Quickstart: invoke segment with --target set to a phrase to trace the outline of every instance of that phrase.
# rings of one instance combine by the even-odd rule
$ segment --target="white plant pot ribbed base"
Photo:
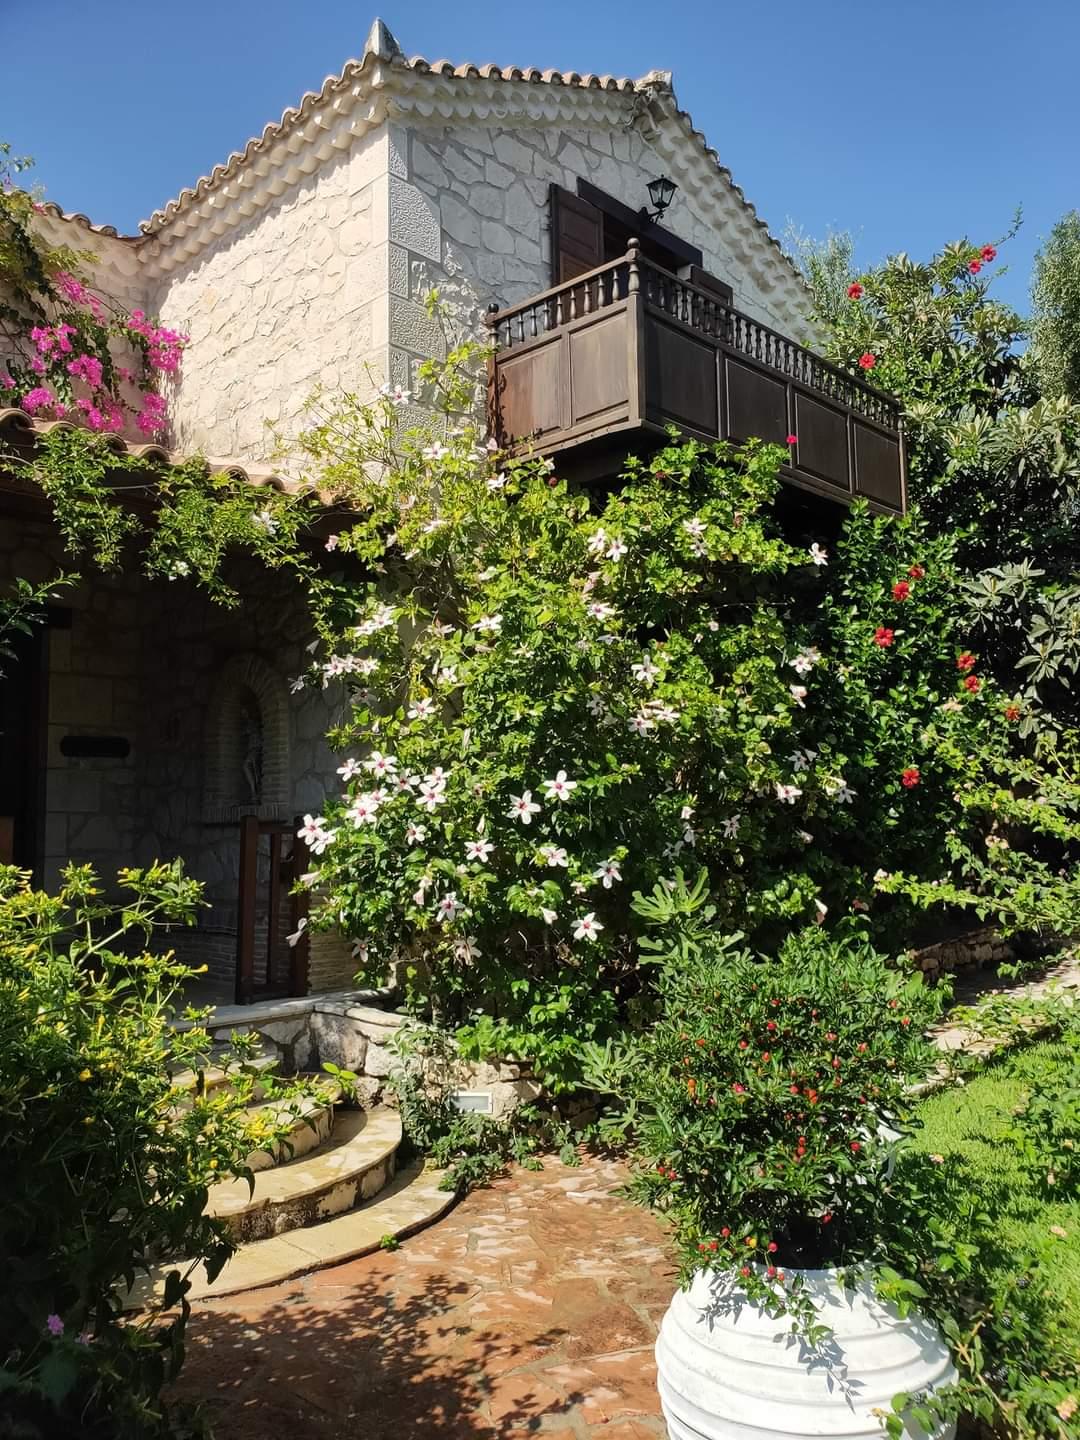
[[[787,1271],[789,1281],[799,1274],[831,1336],[813,1354],[804,1341],[791,1335],[791,1317],[770,1318],[724,1275],[700,1271],[689,1290],[677,1292],[663,1320],[656,1348],[659,1392],[670,1440],[800,1440],[804,1437],[827,1437],[831,1440],[880,1440],[886,1431],[879,1411],[890,1414],[892,1398],[901,1391],[915,1395],[954,1383],[957,1376],[941,1334],[933,1323],[913,1312],[903,1319],[875,1296],[868,1279],[846,1292],[830,1270]],[[904,1434],[912,1440],[953,1440],[955,1425],[941,1425],[930,1436],[909,1417]]]

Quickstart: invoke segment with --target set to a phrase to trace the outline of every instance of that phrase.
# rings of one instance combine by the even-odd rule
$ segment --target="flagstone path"
[[[658,1221],[614,1193],[627,1177],[622,1165],[586,1157],[578,1169],[549,1160],[540,1172],[520,1171],[470,1195],[441,1222],[390,1252],[382,1252],[276,1286],[194,1305],[181,1395],[204,1402],[218,1440],[506,1440],[657,1440],[665,1434],[657,1400],[652,1349],[657,1327],[677,1281]]]

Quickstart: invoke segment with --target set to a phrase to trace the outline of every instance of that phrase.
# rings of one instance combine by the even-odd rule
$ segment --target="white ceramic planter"
[[[701,1271],[688,1291],[679,1291],[665,1315],[656,1348],[659,1392],[670,1440],[800,1440],[804,1437],[840,1437],[844,1440],[880,1440],[885,1431],[876,1409],[889,1413],[894,1394],[925,1392],[954,1382],[957,1375],[937,1326],[914,1313],[901,1320],[894,1307],[879,1302],[868,1280],[846,1292],[828,1270],[787,1271],[789,1279],[800,1273],[822,1321],[833,1333],[815,1352],[791,1332],[791,1318],[771,1319],[724,1276]],[[926,1440],[926,1433],[910,1419],[905,1434],[913,1440]],[[933,1440],[953,1440],[954,1425],[933,1431]]]

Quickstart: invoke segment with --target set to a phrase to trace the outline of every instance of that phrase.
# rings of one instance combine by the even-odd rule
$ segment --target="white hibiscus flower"
[[[542,807],[532,800],[532,794],[530,790],[525,790],[521,796],[511,796],[511,806],[507,813],[508,818],[518,820],[525,826],[532,824],[532,815],[540,812]]]
[[[596,939],[598,934],[604,927],[597,921],[592,911],[578,918],[574,932],[574,939],[587,939],[591,941]]]
[[[559,770],[554,778],[543,781],[544,791],[544,798],[549,801],[567,801],[579,782],[569,780],[565,770]]]

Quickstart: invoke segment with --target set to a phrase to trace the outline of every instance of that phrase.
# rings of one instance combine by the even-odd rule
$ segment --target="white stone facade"
[[[416,360],[441,355],[449,338],[484,333],[480,318],[490,303],[518,303],[551,284],[549,186],[553,182],[571,191],[584,179],[636,211],[646,202],[648,181],[667,174],[679,185],[664,226],[702,251],[705,268],[733,287],[736,306],[798,340],[805,330],[805,292],[790,263],[677,103],[666,72],[631,80],[408,60],[381,23],[376,21],[363,56],[145,223],[143,235],[125,240],[45,216],[51,237],[99,253],[101,285],[129,306],[138,304],[192,338],[171,398],[172,448],[256,462],[271,458],[270,421],[292,434],[314,388],[367,394],[386,379],[412,387]],[[449,301],[453,333],[447,336],[427,314],[422,300],[435,284]]]
[[[406,318],[433,286],[448,301],[457,329],[483,338],[482,318],[489,305],[514,306],[553,284],[549,194],[552,183],[574,193],[581,178],[635,211],[648,199],[647,184],[671,166],[655,146],[623,123],[589,130],[553,125],[454,126],[420,123],[390,128],[391,151],[401,178],[393,181],[399,204],[390,210],[390,248],[405,250],[394,266],[408,274],[410,305],[392,305],[389,326],[392,380],[409,386],[412,359],[441,354],[441,336],[426,344]],[[754,268],[738,257],[731,239],[695,193],[680,188],[663,220],[665,228],[702,251],[704,268],[733,287],[735,306],[780,331],[802,333],[805,322],[787,287],[776,283],[782,259],[766,247]]]

